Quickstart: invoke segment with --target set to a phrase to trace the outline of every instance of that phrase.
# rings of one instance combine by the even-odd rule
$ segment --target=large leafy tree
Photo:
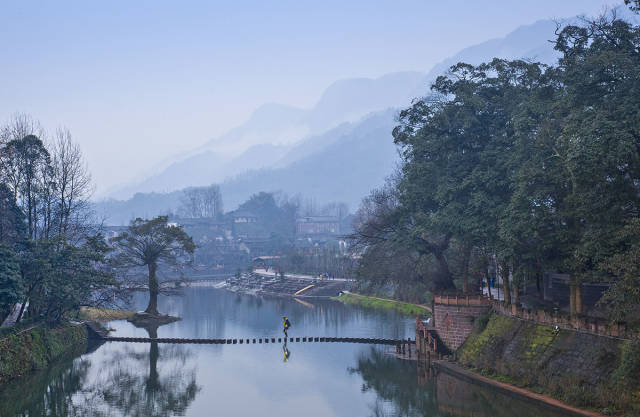
[[[103,305],[111,299],[116,288],[116,282],[106,266],[107,261],[106,256],[110,249],[101,234],[86,236],[82,244],[74,245],[65,242],[60,239],[38,242],[28,241],[20,244],[20,271],[24,288],[24,297],[21,301],[23,311],[28,301],[30,316],[41,317],[51,322],[58,322],[64,318],[66,314],[86,304]],[[22,310],[18,316],[22,316]]]
[[[27,234],[29,239],[37,239],[37,226],[40,213],[38,203],[43,187],[49,185],[50,181],[39,181],[43,178],[41,174],[50,172],[50,155],[40,138],[34,135],[28,135],[22,138],[9,141],[0,151],[0,164],[4,178],[14,196],[14,200],[19,202],[27,219]]]
[[[132,221],[127,230],[111,240],[118,252],[117,259],[120,264],[132,267],[147,267],[148,271],[149,303],[145,311],[152,315],[159,315],[157,308],[157,300],[160,289],[157,274],[159,264],[176,264],[186,255],[193,254],[196,247],[191,237],[181,227],[168,224],[168,216],[159,216],[150,220],[138,218]]]
[[[615,236],[624,249],[609,258],[602,266],[607,272],[617,277],[616,281],[600,302],[607,307],[613,321],[627,322],[631,328],[640,329],[640,218],[635,218]]]
[[[554,153],[552,164],[560,168],[557,176],[548,180],[556,182],[556,188],[562,190],[561,198],[553,202],[561,225],[557,229],[558,247],[563,259],[561,267],[571,274],[573,281],[572,299],[576,300],[571,310],[582,312],[580,287],[583,281],[597,279],[598,265],[621,249],[615,234],[640,213],[640,115],[638,104],[640,92],[640,29],[620,19],[599,18],[582,26],[567,26],[559,34],[555,47],[562,53],[556,76],[562,87],[561,95],[550,117],[562,121],[550,135]]]
[[[15,304],[22,299],[24,289],[21,275],[20,274],[20,264],[18,255],[12,249],[6,245],[0,243],[0,323],[4,318]]]
[[[24,215],[16,203],[13,193],[10,190],[5,184],[0,183],[0,243],[12,244],[24,238],[26,230],[24,222]]]
[[[439,273],[426,276],[439,290],[451,287],[443,277],[453,275],[452,259],[463,260],[456,273],[465,287],[470,273],[471,257],[484,255],[497,260],[505,287],[505,300],[508,304],[512,293],[518,303],[518,287],[531,276],[540,278],[543,267],[569,273],[572,278],[571,312],[582,313],[581,282],[602,278],[602,264],[625,249],[617,234],[640,215],[640,116],[637,99],[640,95],[640,28],[611,15],[559,30],[555,46],[562,56],[557,65],[550,67],[528,62],[498,60],[477,66],[460,63],[452,67],[448,75],[438,78],[431,89],[431,95],[401,113],[393,138],[402,150],[403,164],[395,192],[397,204],[383,216],[372,216],[373,221],[361,222],[358,233],[375,236],[368,241],[368,252],[390,253],[381,246],[402,241],[406,250],[427,254],[437,261]],[[362,262],[372,262],[365,255]]]

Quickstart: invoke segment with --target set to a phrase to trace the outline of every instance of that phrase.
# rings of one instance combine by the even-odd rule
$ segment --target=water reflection
[[[103,364],[105,369],[91,385],[82,388],[88,395],[82,415],[103,416],[121,415],[148,416],[162,416],[183,415],[194,400],[200,389],[196,382],[195,365],[190,363],[191,352],[183,346],[169,345],[160,349],[158,343],[154,342],[147,345],[148,353],[123,344],[124,349],[115,351]],[[144,327],[150,338],[157,338],[158,326]],[[158,367],[159,362],[164,362],[165,366]]]
[[[414,362],[399,360],[386,352],[387,347],[372,347],[356,344],[328,343],[284,343],[221,345],[146,344],[108,342],[72,361],[62,362],[42,372],[0,388],[0,416],[205,416],[212,415],[235,416],[256,415],[293,417],[301,416],[479,416],[556,416],[537,407],[467,383],[445,374],[431,375]],[[155,337],[217,338],[242,337],[246,339],[279,335],[282,329],[282,315],[287,315],[295,326],[290,329],[291,337],[332,336],[402,338],[412,335],[413,321],[394,312],[379,312],[328,301],[315,300],[309,305],[288,299],[264,298],[233,294],[218,290],[199,289],[186,291],[183,297],[163,297],[159,300],[162,311],[182,317],[181,321],[158,327],[137,328],[126,322],[111,322],[118,336]],[[142,293],[137,301],[143,306],[147,299]]]
[[[559,417],[567,415],[553,410],[548,410],[536,403],[531,403],[457,377],[411,361],[399,360],[394,357],[374,350],[358,357],[357,366],[349,371],[359,375],[363,378],[362,392],[373,390],[376,394],[376,400],[371,408],[373,416],[413,416],[490,417],[504,417],[516,415],[520,417]]]
[[[77,361],[65,360],[43,371],[22,378],[20,384],[13,384],[3,388],[0,392],[0,416],[59,416],[74,415],[74,410],[71,399],[74,393],[80,390],[86,380],[90,363],[84,360]]]
[[[285,363],[288,362],[291,356],[291,352],[288,347],[287,344],[286,337],[282,348],[283,350],[283,355],[284,359],[283,360]]]

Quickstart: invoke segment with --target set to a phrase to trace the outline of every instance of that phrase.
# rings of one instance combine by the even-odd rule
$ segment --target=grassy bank
[[[431,314],[428,310],[421,306],[414,304],[391,300],[353,294],[345,294],[339,297],[333,297],[332,299],[348,304],[353,304],[362,306],[367,308],[382,309],[388,309],[395,310],[405,315],[413,317],[420,316],[430,316]]]
[[[83,320],[102,322],[117,320],[122,320],[127,319],[133,317],[136,313],[133,311],[114,309],[82,306],[78,314],[78,319]]]
[[[50,363],[67,356],[85,352],[87,342],[87,331],[84,325],[62,324],[52,328],[45,325],[34,325],[35,327],[25,329],[4,335],[0,340],[0,384],[10,380],[27,374],[35,370],[46,368]]]
[[[566,402],[577,407],[595,410],[607,414],[615,414],[640,417],[640,342],[635,343],[565,330],[556,330],[552,327],[521,321],[498,314],[491,314],[487,319],[479,321],[479,326],[458,351],[458,359],[460,364],[482,375]]]

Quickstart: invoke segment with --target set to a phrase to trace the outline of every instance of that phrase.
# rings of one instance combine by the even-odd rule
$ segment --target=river
[[[289,343],[289,359],[285,359],[283,344],[219,345],[148,344],[107,342],[78,357],[60,362],[49,368],[11,383],[0,390],[0,416],[293,416],[521,416],[556,417],[562,416],[537,404],[519,400],[490,389],[469,383],[444,373],[434,376],[412,361],[399,359],[388,353],[389,347],[335,343]],[[328,300],[297,300],[241,295],[215,288],[192,288],[177,296],[160,297],[159,308],[162,312],[181,317],[181,321],[157,328],[157,337],[216,338],[252,338],[281,335],[282,316],[287,315],[293,324],[289,336],[319,336],[405,338],[414,336],[414,320],[390,311],[369,310]],[[148,330],[136,328],[124,320],[108,323],[118,336],[149,337]],[[135,308],[142,309],[146,302],[145,294],[139,292],[134,299]]]

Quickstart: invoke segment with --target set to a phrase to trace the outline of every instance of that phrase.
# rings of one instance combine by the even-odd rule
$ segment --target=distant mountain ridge
[[[363,196],[372,188],[380,185],[399,159],[391,135],[397,109],[408,107],[412,99],[427,94],[429,85],[455,63],[464,62],[475,65],[497,57],[507,59],[530,59],[549,64],[556,62],[558,55],[549,41],[554,37],[555,22],[546,20],[518,28],[503,38],[490,40],[464,49],[433,67],[428,73],[410,72],[393,73],[374,79],[359,78],[337,81],[327,88],[315,106],[307,110],[279,104],[267,104],[257,109],[246,123],[211,141],[141,183],[124,188],[114,195],[125,198],[135,192],[171,191],[186,187],[221,183],[226,208],[231,209],[255,192],[280,190],[289,193],[315,197],[319,202],[340,201],[348,202],[354,209]],[[133,207],[128,207],[130,213],[137,212]],[[157,207],[168,211],[173,207]]]

